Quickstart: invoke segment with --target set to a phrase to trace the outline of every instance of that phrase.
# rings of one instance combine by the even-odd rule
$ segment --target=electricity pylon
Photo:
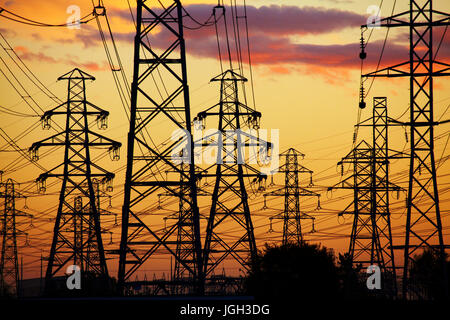
[[[118,279],[119,289],[123,294],[131,283],[130,277],[134,274],[156,254],[164,253],[170,256],[186,270],[186,281],[183,285],[190,288],[190,292],[203,293],[202,256],[200,237],[199,212],[197,201],[197,191],[193,147],[191,140],[191,123],[189,93],[187,77],[185,44],[183,30],[183,15],[180,1],[145,1],[137,0],[136,33],[134,55],[134,68],[131,92],[131,109],[124,202],[122,213],[122,229]],[[178,195],[183,203],[182,217],[166,228],[161,229],[157,219],[162,220],[156,209],[149,209],[149,204],[156,201],[155,197],[162,191]],[[162,32],[166,34],[160,50],[152,48],[150,38],[154,32]],[[177,235],[181,225],[192,234],[183,240],[183,255],[177,248]],[[163,79],[165,96],[156,94],[160,89],[154,79]],[[170,140],[176,130],[183,130],[183,135]],[[162,121],[166,125],[157,131],[154,125]],[[188,164],[188,170],[184,170],[179,162]],[[147,281],[145,284],[152,285],[151,281]]]
[[[164,217],[164,228],[167,229],[167,221],[177,221],[177,229],[176,255],[183,259],[183,257],[191,255],[191,249],[190,244],[192,243],[194,234],[192,228],[192,221],[186,219],[186,210],[189,210],[188,204],[183,199],[187,189],[185,185],[182,185],[180,189],[175,194],[172,192],[164,192],[158,194],[158,209],[163,211],[165,204],[161,200],[162,197],[174,198],[178,198],[178,210],[172,214]],[[179,295],[192,293],[192,288],[185,285],[190,276],[188,270],[176,259],[173,264],[171,262],[171,277],[169,280],[163,279],[158,280],[159,289],[166,292],[168,294],[174,294]],[[197,197],[202,196],[211,196],[211,194],[204,191],[199,184],[200,178],[198,181],[197,193]],[[196,176],[200,177],[204,171],[199,167],[196,166]],[[182,170],[189,170],[189,164],[182,163],[179,168]],[[169,170],[165,172],[167,173],[174,170]]]
[[[428,249],[438,254],[442,259],[442,270],[445,270],[445,247],[443,238],[434,150],[434,126],[440,124],[434,118],[433,77],[450,76],[450,64],[436,61],[436,53],[433,49],[437,44],[433,37],[433,28],[450,25],[450,14],[434,10],[432,0],[410,0],[409,10],[381,19],[377,25],[388,28],[401,27],[409,27],[409,60],[404,62],[363,75],[363,77],[409,77],[410,111],[410,121],[402,124],[410,126],[410,145],[411,149],[407,203],[406,229],[405,244],[395,248],[404,249],[403,284],[402,289],[403,299],[407,298],[409,290],[408,275],[411,265],[415,260],[414,256],[418,254],[421,249]],[[447,273],[444,271],[441,282],[447,295],[448,291]],[[367,24],[361,27],[366,28]]]
[[[4,202],[3,212],[1,216],[1,226],[0,235],[2,239],[0,262],[0,296],[17,296],[19,293],[19,268],[17,242],[17,236],[25,233],[18,228],[17,217],[31,217],[33,216],[16,209],[16,199],[25,197],[23,195],[15,190],[16,183],[11,179],[7,179],[6,183],[0,181],[0,196]]]
[[[354,199],[340,215],[349,214],[354,216],[349,248],[348,252],[352,263],[366,268],[370,265],[377,265],[381,270],[386,294],[396,296],[396,269],[393,248],[389,204],[389,192],[394,191],[398,192],[403,189],[389,181],[389,159],[402,158],[402,154],[388,149],[388,126],[387,101],[386,97],[374,97],[373,116],[357,125],[372,127],[372,145],[363,140],[346,156],[337,165],[352,164],[352,175],[345,179],[333,188],[354,189]]]
[[[289,148],[288,150],[280,154],[280,158],[284,158],[284,164],[278,168],[278,172],[285,173],[285,186],[279,189],[269,192],[264,195],[265,202],[267,196],[279,196],[284,197],[284,211],[276,216],[270,218],[270,220],[275,219],[283,219],[283,227],[282,244],[285,245],[289,243],[300,245],[303,240],[301,221],[307,219],[312,220],[312,232],[314,232],[314,217],[304,212],[301,212],[300,205],[300,197],[317,197],[319,201],[320,195],[305,188],[300,186],[299,181],[299,174],[309,174],[309,186],[312,186],[312,171],[299,164],[299,158],[305,155],[293,148]],[[320,201],[318,203],[318,207],[320,207]]]
[[[62,182],[50,253],[46,273],[46,292],[50,294],[54,286],[53,279],[61,270],[65,273],[64,266],[77,265],[83,275],[90,275],[105,279],[108,275],[101,233],[100,219],[94,186],[94,179],[99,179],[102,183],[111,184],[115,174],[109,172],[92,162],[91,155],[94,148],[100,148],[107,149],[112,155],[113,160],[118,160],[120,143],[92,131],[89,127],[89,117],[96,117],[99,128],[106,129],[106,123],[109,113],[86,100],[86,90],[85,85],[87,80],[96,80],[92,76],[76,68],[58,78],[58,80],[68,80],[68,97],[66,102],[44,113],[41,118],[44,128],[50,128],[51,118],[60,115],[65,116],[65,130],[33,144],[30,148],[34,161],[39,159],[38,152],[39,148],[53,146],[64,146],[64,161],[52,169],[42,174],[36,179],[40,191],[45,191],[45,187],[47,178],[60,178]]]
[[[206,139],[216,139],[213,143],[206,142],[203,146],[215,147],[215,163],[206,170],[202,177],[214,177],[215,180],[206,232],[204,250],[204,274],[207,279],[213,276],[215,270],[231,259],[244,271],[248,271],[251,262],[257,252],[252,221],[248,201],[248,195],[245,183],[246,178],[259,180],[267,178],[260,171],[252,167],[245,159],[245,148],[258,146],[261,141],[250,133],[243,132],[247,120],[256,125],[261,114],[240,102],[238,92],[238,86],[248,80],[230,69],[217,76],[210,81],[220,83],[220,99],[218,103],[204,111],[199,113],[197,119],[202,122],[206,117],[218,116],[218,130]],[[228,235],[230,229],[234,230],[233,238]]]

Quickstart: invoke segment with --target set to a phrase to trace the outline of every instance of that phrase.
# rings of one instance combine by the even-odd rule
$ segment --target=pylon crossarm
[[[326,190],[331,191],[335,189],[354,189],[353,183],[354,177],[355,176],[351,175],[333,186],[327,188],[329,189]]]
[[[410,11],[405,11],[400,13],[378,20],[376,26],[379,27],[401,27],[410,26],[411,22],[408,21]],[[450,20],[450,14],[436,10],[432,10],[431,13],[442,16],[437,19],[439,20],[434,20],[434,18],[432,22],[427,21],[425,22],[413,22],[413,25],[418,27],[422,26],[426,27],[427,26],[435,26],[450,25],[449,18]],[[370,28],[374,25],[369,25],[361,25],[361,28]],[[402,17],[406,18],[407,20],[401,20]]]
[[[313,196],[318,197],[321,195],[315,192],[313,192],[305,188],[299,186],[298,188],[299,190],[299,195],[302,196]]]
[[[97,133],[90,130],[87,130],[88,134],[93,136],[95,138],[93,139],[89,139],[89,145],[92,146],[112,146],[116,148],[120,148],[123,144],[119,142],[111,139],[102,135]],[[100,140],[100,142],[97,141]]]
[[[272,191],[264,194],[264,196],[284,196],[286,193],[285,188],[283,187],[276,190]]]

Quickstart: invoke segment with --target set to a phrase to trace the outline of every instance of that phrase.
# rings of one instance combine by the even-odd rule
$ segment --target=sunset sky
[[[307,155],[301,164],[314,171],[315,191],[321,193],[321,210],[315,210],[315,199],[302,200],[301,208],[316,218],[315,228],[317,232],[304,235],[307,240],[318,242],[339,252],[347,251],[352,217],[338,218],[337,213],[345,208],[353,198],[350,190],[327,192],[325,187],[335,185],[341,178],[337,162],[350,151],[358,112],[358,100],[361,66],[359,51],[360,25],[365,24],[370,15],[368,7],[380,4],[378,0],[247,0],[249,39],[254,81],[255,108],[262,113],[261,129],[280,129],[279,151],[293,147]],[[101,159],[102,166],[116,173],[111,212],[115,213],[119,222],[123,198],[124,170],[126,163],[126,136],[129,124],[118,96],[95,19],[75,30],[64,27],[35,27],[22,24],[0,17],[0,32],[17,54],[47,88],[62,100],[66,99],[66,83],[55,81],[59,76],[77,67],[94,76],[97,80],[87,84],[87,99],[110,112],[109,128],[101,134],[123,143],[120,162],[111,162],[107,156]],[[46,256],[49,251],[59,188],[59,181],[49,181],[47,195],[37,195],[34,180],[43,171],[28,162],[10,147],[4,139],[0,138],[0,170],[4,170],[3,179],[11,178],[20,183],[19,190],[29,197],[24,210],[25,200],[18,200],[16,208],[34,214],[32,229],[28,218],[20,218],[20,228],[29,234],[27,244],[25,234],[19,237],[19,255],[24,257],[25,278],[39,276],[40,255]],[[41,92],[17,67],[7,54],[12,52],[0,48],[0,108],[0,128],[13,139],[29,128],[27,134],[16,139],[17,146],[26,151],[31,144],[48,136],[50,132],[42,130],[38,117],[24,100],[28,101],[42,115],[34,100],[44,111],[54,107],[56,103]],[[185,31],[192,116],[216,103],[218,99],[218,86],[208,81],[220,73],[214,26]],[[50,24],[64,24],[68,17],[67,8],[71,5],[79,6],[83,17],[92,11],[92,0],[15,1],[1,0],[0,6],[23,17]],[[134,26],[126,0],[104,0],[105,5],[126,75],[130,83],[132,75]],[[373,96],[387,96],[389,117],[408,121],[409,83],[407,79],[380,79],[375,80],[366,99],[367,108],[362,111],[361,120],[369,118],[372,112]],[[263,198],[261,193],[254,194],[249,188],[256,237],[261,249],[264,242],[281,240],[282,220],[273,220],[274,233],[268,233],[269,219],[283,208],[283,199],[268,197],[268,209],[262,210]],[[389,31],[380,68],[408,60],[408,29],[398,28]],[[437,163],[444,230],[447,240],[450,226],[449,161]],[[441,78],[435,80],[435,119],[449,119],[450,80]],[[368,57],[364,62],[363,74],[376,69],[387,28],[374,29],[366,50]],[[394,244],[403,244],[405,212],[405,193],[398,200],[392,195]],[[181,1],[191,16],[203,23],[210,15],[217,0]],[[118,249],[121,229],[114,224],[116,218],[112,215],[101,218],[105,229],[104,242],[107,249]],[[448,156],[449,124],[436,127],[435,158],[439,159]],[[390,173],[393,182],[407,189],[408,160],[393,160]],[[391,127],[390,132],[390,149],[406,150],[410,147],[405,138],[405,127]],[[393,12],[394,0],[384,0],[381,9],[382,17],[407,10],[409,1],[398,0]],[[63,160],[62,148],[37,162],[48,170]],[[450,63],[450,31],[447,31],[436,59]],[[436,10],[450,12],[449,0],[438,0],[433,2]],[[112,275],[117,276],[117,257],[112,255],[108,266]],[[360,128],[358,138],[370,140],[370,129]],[[435,30],[436,47],[444,31]],[[25,116],[6,114],[3,108],[11,109]],[[193,28],[197,26],[191,19],[185,17],[185,24]],[[285,178],[280,174],[274,178],[280,187]],[[302,230],[311,231],[311,221],[306,221]],[[244,64],[244,76],[250,77],[248,64]],[[130,0],[131,8],[135,15],[135,0]],[[163,35],[155,34],[155,46]],[[207,203],[200,210],[207,215]],[[302,184],[308,184],[308,177],[303,177]],[[4,75],[19,89],[19,94]],[[6,48],[5,41],[0,37],[0,44]],[[246,92],[250,98],[251,89],[248,85]],[[237,5],[244,5],[244,0],[237,0]],[[54,119],[63,126],[62,119]],[[364,33],[366,40],[371,30]],[[109,206],[106,198],[103,206]],[[165,271],[161,269],[148,272]]]

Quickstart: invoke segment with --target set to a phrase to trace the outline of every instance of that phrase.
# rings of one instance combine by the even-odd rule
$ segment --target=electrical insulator
[[[37,182],[37,186],[39,194],[40,193],[45,193],[46,189],[46,179],[39,179],[35,182]]]
[[[266,187],[267,175],[260,175],[258,178],[258,182],[259,186],[258,187],[258,191],[265,191]]]
[[[269,228],[268,233],[272,233],[273,232],[272,223],[272,218],[270,218],[269,221],[270,221],[270,225]]]
[[[163,229],[165,233],[167,230],[167,219],[169,218],[165,217],[163,218],[164,222],[164,229]]]
[[[258,130],[260,127],[260,119],[261,115],[262,114],[258,113],[252,116],[252,127],[253,129]]]
[[[270,187],[276,185],[274,184],[273,173],[271,176],[271,180],[269,186]]]
[[[158,195],[158,205],[157,209],[162,209],[161,202],[161,195]]]
[[[365,51],[365,44],[364,39],[362,31],[361,34],[360,43],[361,51],[359,55],[360,59],[362,60],[366,59],[367,55]]]
[[[364,96],[365,96],[364,92],[364,88],[362,83],[361,82],[360,93],[360,98],[359,107],[360,109],[364,109],[366,106],[366,104],[364,100]]]
[[[106,113],[102,113],[102,114],[97,116],[97,127],[101,130],[106,130],[108,126],[108,114]]]
[[[30,153],[31,161],[35,161],[39,160],[39,155],[38,148],[36,147],[32,147],[29,149]]]
[[[118,161],[120,158],[120,145],[114,145],[109,148],[109,153],[112,161]]]
[[[51,127],[51,117],[49,116],[43,115],[45,116],[41,117],[42,128],[45,130],[49,130]]]
[[[111,178],[112,179],[107,179],[106,182],[106,192],[112,192],[113,190],[113,179]]]

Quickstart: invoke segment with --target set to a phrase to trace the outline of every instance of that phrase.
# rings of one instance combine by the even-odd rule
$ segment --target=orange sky
[[[262,112],[262,128],[280,130],[280,152],[292,146],[307,155],[301,163],[315,172],[314,179],[317,185],[326,187],[337,183],[341,179],[336,163],[349,152],[352,145],[353,127],[356,123],[360,70],[358,43],[360,35],[358,24],[364,24],[368,6],[378,1],[368,0],[360,1],[314,0],[296,1],[246,0],[254,16],[249,18],[250,47],[252,52],[256,108]],[[111,76],[95,21],[72,30],[65,28],[40,28],[20,24],[1,18],[0,31],[27,65],[47,87],[64,101],[66,85],[55,80],[76,66],[95,76],[97,80],[87,85],[88,100],[110,112],[109,128],[101,134],[122,142],[121,161],[112,163],[106,156],[101,162],[102,166],[117,173],[110,212],[120,215],[126,158],[126,136],[128,124]],[[21,183],[20,187],[28,195],[27,206],[35,218],[31,229],[27,219],[22,219],[22,228],[29,233],[29,246],[25,246],[25,236],[19,237],[20,255],[24,256],[26,278],[39,276],[39,256],[48,254],[59,183],[49,181],[47,195],[35,195],[34,180],[42,171],[23,160],[16,152],[1,152],[0,170],[4,170],[3,180],[10,177]],[[220,72],[217,56],[207,42],[214,30],[187,31],[188,71],[193,116],[218,101],[218,87],[207,82]],[[317,187],[322,194],[321,205],[323,210],[315,210],[314,198],[302,201],[302,209],[316,217],[315,232],[304,237],[313,242],[319,242],[341,253],[347,249],[352,218],[338,218],[336,214],[352,200],[350,191],[335,191],[331,194]],[[74,3],[80,7],[82,16],[93,10],[91,0],[17,1],[0,1],[0,6],[27,18],[53,24],[64,23],[69,15],[65,10]],[[131,79],[133,47],[129,37],[133,32],[133,25],[129,16],[127,1],[105,1],[127,78]],[[371,117],[372,96],[388,96],[389,116],[396,118],[403,114],[409,103],[408,83],[406,79],[385,80],[376,79],[367,98],[368,107],[362,111],[361,120]],[[255,233],[259,245],[281,239],[281,220],[273,220],[274,233],[268,233],[269,217],[283,209],[283,199],[268,198],[269,209],[263,210],[262,193],[251,194]],[[43,131],[37,123],[38,117],[18,117],[2,113],[0,126],[10,137],[15,137],[34,124],[34,130],[16,142],[20,148],[26,149],[34,142],[48,136],[48,131]],[[4,50],[0,48],[0,69],[8,75],[7,65],[16,74],[19,81],[44,111],[56,104],[43,94],[17,69]],[[392,30],[389,35],[382,67],[407,58],[405,30]],[[0,106],[33,116],[32,111],[4,77],[0,74]],[[441,162],[438,171],[445,231],[448,236],[449,218],[449,162]],[[450,103],[450,80],[442,78],[435,81],[435,116],[440,118]],[[374,70],[386,29],[374,30],[367,52],[369,56],[364,72]],[[396,244],[402,244],[405,198],[402,194],[399,200],[393,199],[393,222]],[[118,249],[121,228],[114,225],[115,219],[113,215],[103,217],[104,228],[109,230],[104,236],[105,248]],[[391,175],[394,182],[406,188],[408,160],[396,160],[392,162]],[[450,152],[445,148],[448,135],[448,125],[436,127],[436,159],[447,156]],[[407,149],[404,128],[391,128],[390,147],[397,150]],[[193,15],[208,11],[217,1],[194,1],[182,1]],[[40,160],[39,164],[48,169],[62,161],[62,149]],[[438,60],[450,61],[450,38],[447,32]],[[385,1],[381,11],[383,17],[391,14],[393,0]],[[435,9],[449,12],[450,8],[448,1],[435,1]],[[111,257],[109,268],[112,275],[116,276],[116,257]],[[370,129],[360,129],[359,139],[370,139]],[[395,13],[407,9],[402,1],[396,6]],[[166,267],[161,266],[147,272],[167,271]],[[274,180],[281,186],[284,176],[278,175]],[[312,228],[308,220],[303,227],[306,232]],[[17,207],[22,210],[25,201],[19,199]],[[202,204],[202,214],[207,214],[207,203]],[[2,151],[11,149],[1,140]],[[249,76],[248,65],[244,65],[245,76]],[[160,123],[157,130],[163,130],[164,123]],[[347,196],[344,200],[336,201],[340,196]],[[109,204],[105,198],[105,209]],[[400,118],[407,121],[407,115]]]

